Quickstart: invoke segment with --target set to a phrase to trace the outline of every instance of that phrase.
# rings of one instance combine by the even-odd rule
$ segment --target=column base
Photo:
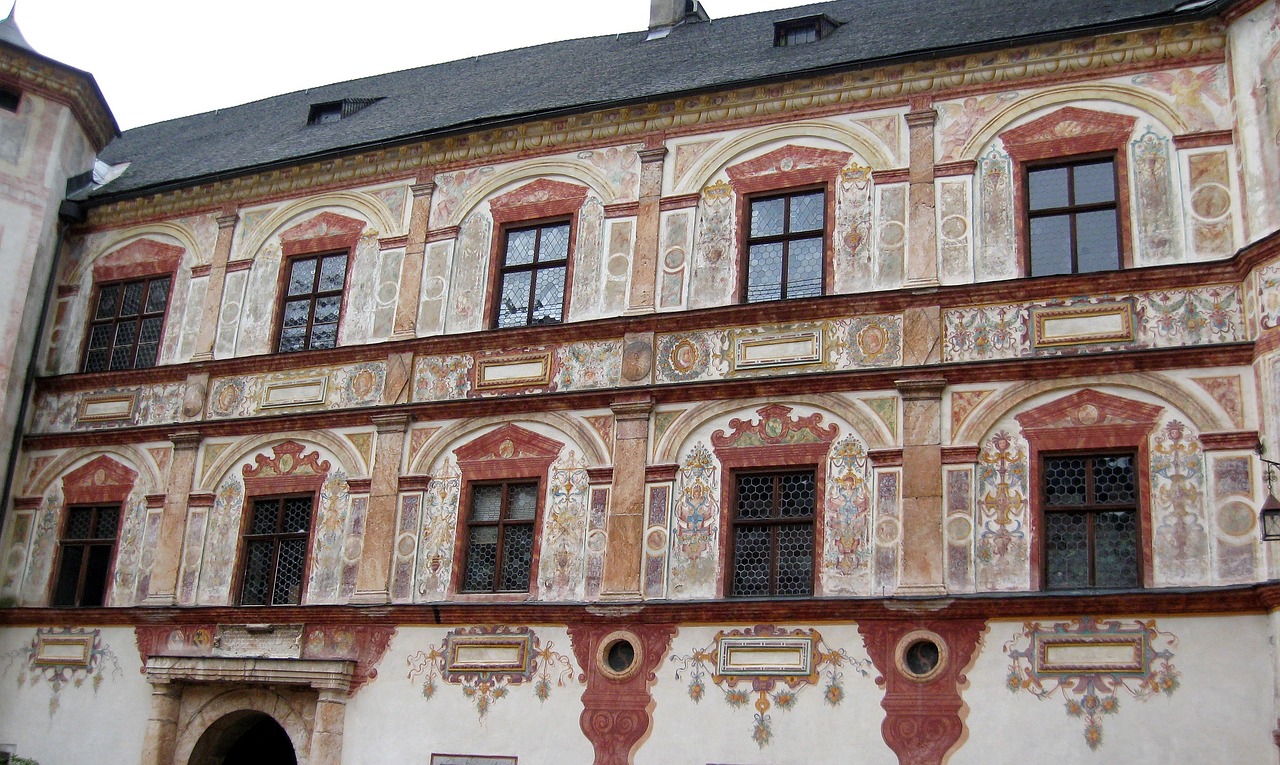
[[[894,595],[901,597],[944,597],[948,595],[947,589],[942,584],[900,584],[895,591]]]
[[[193,354],[190,360],[191,363],[195,363],[213,361],[214,357],[212,351],[204,351]]]
[[[176,605],[176,594],[172,593],[149,593],[140,604],[143,607],[171,607]]]
[[[390,603],[390,597],[388,592],[383,590],[373,591],[356,591],[349,601],[351,605],[384,605]]]
[[[407,330],[397,330],[392,333],[389,338],[389,341],[399,341],[416,339],[417,335],[415,329],[409,329]]]

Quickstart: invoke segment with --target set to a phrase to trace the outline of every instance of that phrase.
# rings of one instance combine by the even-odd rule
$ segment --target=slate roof
[[[96,201],[127,196],[380,143],[402,141],[505,120],[574,111],[826,70],[852,69],[901,59],[948,55],[968,49],[1188,20],[1217,13],[1235,0],[1190,3],[1185,0],[838,0],[677,26],[666,38],[646,41],[648,30],[552,43],[365,78],[278,96],[230,108],[127,130],[100,154],[108,163],[132,162],[123,175],[90,195]],[[813,44],[773,48],[774,22],[823,13],[842,24],[829,36]],[[368,98],[382,99],[337,122],[307,126],[310,104]]]

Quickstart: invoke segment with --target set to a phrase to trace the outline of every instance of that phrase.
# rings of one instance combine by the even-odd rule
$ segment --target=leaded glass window
[[[1140,585],[1138,494],[1133,454],[1071,455],[1045,457],[1043,464],[1043,502],[1045,565],[1046,589],[1112,588],[1136,587]]]
[[[104,604],[119,523],[120,505],[102,505],[98,506],[69,506],[60,545],[58,571],[52,601],[53,606],[71,606],[94,607]]]
[[[732,569],[730,595],[740,597],[763,596],[799,596],[812,594],[814,573],[814,525],[817,494],[815,473],[811,470],[757,473],[740,473],[735,476],[734,513],[732,531]]]
[[[560,323],[564,318],[567,270],[570,245],[570,222],[563,221],[531,227],[507,230],[500,271],[495,323],[497,327],[509,327]]]
[[[746,258],[744,300],[748,303],[822,295],[825,261],[826,195],[819,190],[752,199],[749,206],[749,222]]]
[[[1107,158],[1029,168],[1026,175],[1031,276],[1073,274],[1115,270],[1121,268],[1119,220],[1114,159]]]
[[[167,275],[145,279],[100,285],[90,322],[83,366],[85,372],[136,369],[153,367],[157,360],[172,277]]]
[[[467,522],[467,539],[461,592],[523,592],[529,589],[531,573],[535,524],[539,490],[538,482],[504,482],[471,485],[471,508]]]
[[[301,603],[312,519],[313,497],[309,495],[252,499],[244,542],[240,605],[296,605]]]
[[[278,352],[289,352],[336,347],[348,258],[346,253],[291,258],[289,262],[284,299],[281,309],[280,327],[277,346]]]

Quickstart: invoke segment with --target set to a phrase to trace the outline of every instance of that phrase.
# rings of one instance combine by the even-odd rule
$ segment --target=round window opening
[[[946,643],[939,635],[927,630],[916,630],[902,637],[898,642],[895,654],[897,668],[903,675],[915,682],[928,682],[938,677],[945,669],[949,659]]]
[[[610,679],[619,681],[628,679],[635,675],[643,662],[641,657],[642,651],[639,639],[635,634],[625,630],[620,630],[607,635],[599,644],[596,656],[598,668],[603,675]]]
[[[921,676],[929,675],[937,668],[940,661],[940,650],[937,644],[927,639],[920,639],[910,644],[904,654],[904,662],[909,672],[914,675]]]

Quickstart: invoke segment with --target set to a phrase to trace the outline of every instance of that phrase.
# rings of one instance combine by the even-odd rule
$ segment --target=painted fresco
[[[323,368],[294,370],[267,374],[217,378],[211,381],[207,410],[210,419],[251,417],[284,412],[316,409],[333,410],[377,405],[381,403],[386,383],[387,365],[384,360]]]
[[[1236,249],[1233,221],[1235,207],[1232,192],[1232,163],[1230,153],[1225,150],[1214,150],[1192,154],[1186,158],[1187,168],[1186,194],[1189,230],[1187,234],[1189,249],[1196,257],[1205,259],[1229,257]]]
[[[1153,433],[1150,440],[1151,520],[1154,531],[1152,540],[1153,574],[1157,586],[1171,586],[1201,584],[1210,581],[1210,557],[1205,500],[1207,485],[1204,454],[1197,436],[1185,422],[1179,419],[1171,419]]]
[[[834,285],[832,291],[839,293],[854,293],[870,282],[873,243],[872,236],[873,193],[872,168],[853,161],[841,170],[837,179],[834,255]]]
[[[124,676],[115,652],[103,640],[101,630],[65,627],[38,628],[30,643],[0,656],[3,667],[2,674],[7,675],[16,667],[16,682],[19,688],[45,683],[50,687],[48,714],[51,719],[60,708],[60,695],[66,687],[80,688],[87,682],[96,697],[105,680]],[[68,648],[75,649],[77,656],[73,658],[66,656]]]
[[[1257,290],[1258,322],[1260,327],[1265,330],[1280,328],[1280,261],[1274,261],[1265,265],[1257,271]]]
[[[876,494],[874,533],[875,553],[871,593],[884,595],[897,589],[900,573],[900,552],[902,541],[901,504],[900,495],[901,471],[884,470],[875,472]]]
[[[475,210],[464,219],[459,232],[452,265],[452,272],[448,280],[448,309],[445,315],[445,331],[451,333],[481,330],[485,326],[484,300],[490,255],[490,237],[494,225],[486,206],[485,210]]]
[[[432,477],[422,501],[422,523],[418,544],[417,584],[414,598],[426,601],[441,600],[447,595],[451,581],[462,481],[455,461],[450,457],[438,474]]]
[[[309,551],[310,575],[306,590],[306,602],[315,604],[344,602],[354,595],[355,585],[368,502],[367,496],[352,500],[348,487],[346,471],[336,465],[327,475],[321,489]]]
[[[1173,665],[1174,649],[1178,647],[1178,637],[1159,629],[1156,621],[1102,621],[1088,616],[1070,621],[1045,625],[1029,622],[1003,646],[1003,650],[1010,658],[1007,686],[1012,693],[1027,692],[1041,701],[1060,696],[1064,701],[1067,716],[1084,721],[1084,740],[1090,750],[1097,750],[1104,742],[1103,723],[1107,717],[1122,713],[1121,691],[1134,701],[1143,702],[1160,695],[1170,696],[1181,687],[1181,673]],[[1074,661],[1057,660],[1055,649],[1075,657]],[[1116,648],[1126,651],[1125,661],[1117,662],[1114,658]]]
[[[982,444],[977,467],[976,566],[979,590],[987,591],[1025,589],[1028,585],[1029,538],[1027,533],[1029,508],[1029,449],[1023,437],[1008,430],[998,430]]]
[[[606,256],[603,239],[605,226],[603,205],[599,197],[590,193],[583,204],[576,221],[577,238],[572,253],[572,281],[567,296],[570,302],[564,319],[574,321],[601,317],[606,315],[606,303],[604,293],[606,282]]]
[[[704,442],[699,441],[692,446],[681,461],[676,480],[670,547],[669,593],[672,597],[689,598],[711,598],[716,596],[716,573],[719,561],[718,538],[721,521],[720,514],[719,463]]]
[[[682,655],[674,652],[668,659],[675,667],[674,677],[678,682],[688,678],[687,696],[697,706],[707,697],[709,682],[722,693],[724,702],[734,710],[751,706],[755,709],[750,737],[762,750],[775,739],[774,712],[790,712],[796,709],[806,688],[822,684],[822,702],[835,708],[840,706],[846,697],[845,675],[850,672],[863,678],[870,677],[871,662],[854,658],[844,649],[828,647],[817,629],[786,629],[766,624],[759,627],[718,631],[711,644]],[[782,653],[793,651],[798,653],[797,666],[786,668],[741,668],[730,665],[734,647]]]
[[[947,468],[945,472],[944,520],[946,583],[949,592],[970,592],[974,590],[973,570],[974,564],[974,468]]]
[[[685,306],[689,256],[692,246],[691,239],[693,234],[691,224],[693,212],[685,210],[677,210],[663,214],[662,220],[660,249],[661,255],[657,305],[660,309],[681,308]]]
[[[727,182],[720,181],[703,189],[698,212],[694,253],[689,281],[689,309],[731,304],[737,277],[737,247],[734,232],[734,192]]]
[[[975,197],[976,238],[977,244],[974,267],[975,281],[982,282],[1013,278],[1019,275],[1015,232],[1013,162],[998,141],[977,162]]]
[[[1250,582],[1259,579],[1257,570],[1261,555],[1257,539],[1258,518],[1253,503],[1253,459],[1248,456],[1213,455],[1212,462],[1213,484],[1213,557],[1215,565],[1214,577],[1217,582]]]
[[[1171,159],[1171,141],[1148,126],[1144,132],[1130,144],[1134,174],[1135,193],[1134,204],[1138,226],[1133,238],[1136,251],[1135,265],[1141,266],[1165,264],[1182,260],[1182,238],[1179,225],[1180,216]]]
[[[1226,65],[1218,64],[1213,66],[1179,69],[1141,74],[1132,77],[1131,81],[1134,85],[1159,94],[1172,104],[1174,109],[1188,124],[1190,132],[1231,128],[1229,119],[1231,103],[1229,75]]]
[[[875,262],[871,269],[870,282],[877,289],[896,289],[902,286],[905,276],[904,271],[906,259],[908,231],[908,184],[893,184],[876,187],[876,241]]]
[[[585,462],[570,449],[550,467],[548,478],[548,498],[541,526],[542,542],[537,575],[541,600],[581,601],[585,599],[585,565],[588,518],[589,485]]]
[[[938,241],[941,267],[940,280],[943,284],[969,283],[974,281],[972,227],[970,204],[970,180],[966,178],[951,180],[938,179],[937,183],[938,203]]]
[[[851,434],[833,444],[829,453],[826,477],[826,493],[822,515],[824,538],[821,571],[821,591],[825,594],[869,594],[875,549],[872,538],[873,514],[870,465],[864,442]]]
[[[178,422],[186,389],[185,383],[162,383],[153,385],[96,388],[91,391],[76,391],[39,393],[36,399],[31,432],[42,433],[68,432],[84,429],[130,426],[164,425]],[[131,415],[109,419],[100,419],[83,416],[82,408],[86,400],[95,401],[104,398],[117,398],[121,400],[132,400]]]

